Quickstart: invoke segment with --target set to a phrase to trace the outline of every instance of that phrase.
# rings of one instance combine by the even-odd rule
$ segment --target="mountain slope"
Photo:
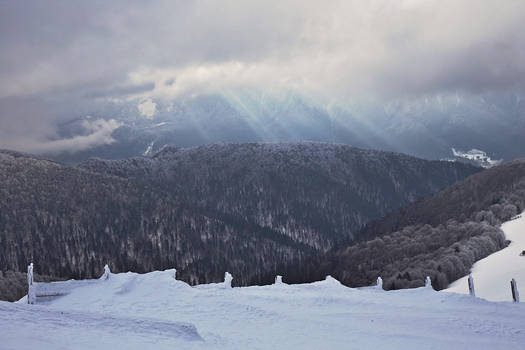
[[[80,165],[82,169],[148,182],[166,190],[196,206],[228,215],[243,217],[260,225],[278,231],[294,240],[321,250],[330,248],[334,240],[353,237],[365,223],[403,205],[435,192],[479,171],[477,168],[457,163],[429,161],[394,153],[359,149],[354,147],[321,143],[265,144],[220,144],[184,149],[168,147],[151,159],[139,158],[117,161],[105,161],[92,159]]]
[[[94,277],[105,263],[109,263],[116,271],[130,270],[144,271],[175,266],[180,269],[180,277],[192,283],[221,280],[225,267],[238,274],[237,283],[258,283],[270,270],[272,275],[285,264],[301,261],[313,249],[287,239],[277,232],[260,227],[240,217],[221,216],[191,207],[153,187],[121,178],[92,173],[43,160],[0,153],[0,260],[2,270],[24,271],[31,260],[40,267],[37,273],[72,278]]]
[[[328,253],[328,262],[326,268],[348,285],[368,285],[380,275],[385,279],[385,287],[394,289],[421,286],[425,277],[430,275],[437,289],[446,288],[449,283],[468,274],[472,265],[477,261],[505,247],[506,243],[503,231],[499,228],[500,224],[525,209],[525,160],[521,159],[497,166],[473,175],[465,180],[434,195],[393,212],[383,218],[368,224],[361,232],[361,242],[339,247]]]
[[[362,150],[347,146],[318,144],[246,145],[215,145],[190,149],[166,149],[152,158],[138,158],[120,161],[91,160],[79,167],[72,167],[12,152],[0,152],[0,265],[2,271],[24,271],[31,260],[37,265],[39,274],[67,278],[94,277],[106,262],[116,271],[134,270],[140,272],[175,267],[179,268],[179,277],[192,284],[219,281],[227,270],[235,274],[237,284],[270,283],[277,272],[285,275],[288,281],[303,280],[317,271],[305,261],[317,261],[320,254],[342,239],[352,237],[363,224],[405,203],[449,185],[480,169],[471,166],[447,162],[432,162],[393,153]],[[20,275],[8,273],[17,285]]]
[[[525,208],[525,158],[505,163],[474,175],[465,180],[421,201],[416,202],[391,213],[381,220],[371,222],[363,229],[362,234],[374,236],[378,233],[384,233],[393,232],[405,226],[420,223],[436,225],[450,219],[454,219],[463,221],[472,217],[475,213],[486,211],[485,215],[490,215],[485,219],[495,223],[500,223],[509,219]],[[494,215],[488,214],[490,210]]]

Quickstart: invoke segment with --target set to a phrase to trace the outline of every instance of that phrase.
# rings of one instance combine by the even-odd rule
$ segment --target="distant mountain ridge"
[[[343,101],[336,102],[291,91],[270,92],[266,91],[244,89],[180,98],[174,101],[155,100],[158,113],[148,119],[140,114],[135,103],[107,103],[95,114],[98,118],[115,119],[122,125],[111,134],[115,142],[76,152],[66,150],[62,153],[50,155],[56,160],[70,164],[76,164],[94,156],[106,159],[120,159],[158,152],[163,146],[172,144],[183,148],[222,142],[288,142],[313,141],[350,144],[363,148],[400,152],[427,159],[444,159],[453,157],[452,147],[458,150],[480,149],[486,152],[491,158],[509,160],[524,156],[525,142],[523,135],[525,124],[525,105],[522,97],[513,93],[470,95],[459,96],[454,93],[397,100]],[[64,122],[58,126],[59,137],[68,138],[87,133],[82,124],[95,118],[88,115]],[[462,157],[456,157],[461,161],[471,161]]]

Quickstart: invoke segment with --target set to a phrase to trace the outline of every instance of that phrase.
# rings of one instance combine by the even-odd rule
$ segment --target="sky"
[[[254,88],[271,91],[289,89],[305,95],[326,97],[337,100],[368,98],[385,101],[394,98],[414,98],[450,92],[473,95],[488,92],[525,91],[525,1],[460,0],[338,1],[257,1],[191,1],[28,1],[6,0],[0,4],[0,147],[39,153],[85,149],[112,141],[111,133],[122,124],[113,119],[108,104],[125,103],[146,119],[155,117],[159,103],[165,103],[189,96],[219,92],[228,89]],[[84,134],[63,137],[56,129],[61,122],[95,113],[98,117],[84,121]]]

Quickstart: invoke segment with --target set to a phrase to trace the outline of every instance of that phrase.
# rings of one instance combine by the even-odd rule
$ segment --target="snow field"
[[[522,349],[525,342],[525,305],[512,303],[495,303],[454,293],[437,292],[425,287],[415,289],[386,292],[375,287],[355,289],[345,287],[331,277],[316,283],[296,285],[279,284],[226,289],[224,283],[204,285],[193,287],[174,279],[174,269],[143,274],[130,273],[110,274],[108,279],[70,289],[68,294],[49,301],[44,306],[0,302],[0,349],[142,349],[147,348],[166,349],[450,349]]]

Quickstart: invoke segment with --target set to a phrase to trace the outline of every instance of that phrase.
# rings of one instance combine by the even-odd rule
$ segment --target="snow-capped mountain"
[[[267,92],[252,90],[243,90],[204,95],[190,96],[171,101],[154,100],[156,106],[154,115],[144,117],[137,108],[137,102],[105,102],[96,114],[96,118],[116,119],[122,125],[112,134],[115,142],[79,152],[65,152],[51,157],[70,163],[76,163],[93,156],[111,159],[117,159],[158,152],[165,144],[185,147],[220,142],[283,142],[318,141],[349,144],[360,147],[401,152],[429,159],[445,159],[450,157],[450,147],[463,150],[478,149],[485,151],[495,159],[511,160],[524,155],[525,143],[525,106],[519,96],[514,94],[487,94],[480,96],[452,94],[396,100],[366,100],[339,102],[297,94],[291,91]],[[81,118],[74,121],[60,125],[61,135],[65,137],[81,133]],[[464,156],[455,159],[469,161]]]

